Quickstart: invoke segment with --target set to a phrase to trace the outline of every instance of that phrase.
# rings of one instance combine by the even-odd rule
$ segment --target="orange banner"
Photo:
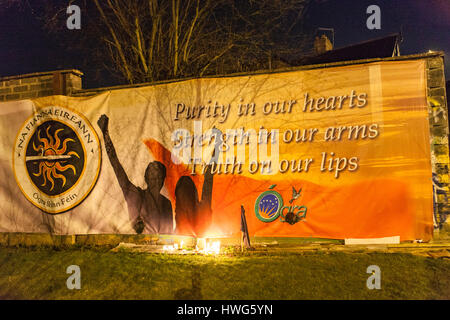
[[[234,236],[240,232],[240,207],[244,206],[250,235],[273,237],[372,238],[399,236],[401,240],[431,240],[433,230],[430,143],[425,78],[425,62],[421,60],[383,62],[308,70],[234,77],[197,79],[145,87],[109,91],[90,98],[51,97],[21,102],[2,104],[0,121],[15,128],[14,138],[9,133],[3,136],[2,152],[14,155],[4,160],[11,163],[16,179],[12,183],[3,169],[3,187],[0,209],[11,214],[0,217],[0,231],[38,231],[50,224],[54,233],[145,233],[176,234],[212,237]],[[15,201],[8,192],[25,195]]]

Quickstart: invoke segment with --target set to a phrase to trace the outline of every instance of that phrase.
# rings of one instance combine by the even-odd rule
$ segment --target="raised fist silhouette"
[[[102,114],[97,122],[97,123],[103,133],[105,133],[108,129],[108,125],[109,119],[104,113],[103,116]]]

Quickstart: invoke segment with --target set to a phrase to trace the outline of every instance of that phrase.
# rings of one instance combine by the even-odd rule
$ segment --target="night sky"
[[[450,51],[450,0],[386,0],[382,1],[368,0],[316,0],[309,9],[306,22],[312,28],[322,27],[329,28],[334,28],[335,46],[337,48],[402,31],[403,39],[400,49],[402,55],[427,52],[431,50],[445,52],[446,79],[450,78],[450,65],[448,55]],[[85,87],[94,87],[117,84],[106,76],[102,78],[93,70],[86,70],[82,60],[76,52],[70,52],[58,44],[54,37],[48,36],[34,16],[29,10],[12,7],[5,9],[5,0],[0,0],[0,67],[0,76],[14,75],[19,74],[69,68],[80,69],[85,75],[83,81]],[[381,8],[381,30],[369,30],[366,26],[367,17],[366,8],[374,3]],[[78,32],[75,30],[67,30],[63,32]]]
[[[403,41],[400,45],[400,53],[403,55],[428,52],[429,50],[438,51],[444,51],[445,57],[446,79],[450,79],[450,64],[449,60],[450,48],[450,0],[386,0],[382,1],[366,0],[323,0],[313,6],[309,18],[319,27],[335,28],[335,48],[341,47],[402,31]],[[381,30],[369,30],[366,26],[367,17],[366,10],[368,6],[374,4],[381,8]]]

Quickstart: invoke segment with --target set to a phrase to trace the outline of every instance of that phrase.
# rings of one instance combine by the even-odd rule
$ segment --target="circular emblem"
[[[69,210],[83,201],[92,189],[97,179],[100,168],[101,153],[99,141],[96,132],[85,117],[66,108],[52,106],[40,109],[24,123],[17,136],[13,156],[13,167],[16,180],[25,197],[36,206],[47,213],[56,214]]]
[[[283,200],[281,196],[278,192],[271,190],[263,192],[256,200],[255,205],[255,213],[258,219],[264,222],[271,222],[278,218],[279,214],[279,209],[283,207]]]

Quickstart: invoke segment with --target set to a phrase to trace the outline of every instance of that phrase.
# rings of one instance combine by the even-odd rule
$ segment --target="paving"
[[[278,243],[276,240],[271,242],[254,244],[250,249],[243,249],[247,252],[260,253],[266,252],[275,253],[329,253],[336,252],[359,253],[369,253],[373,252],[384,253],[408,253],[426,257],[435,258],[450,259],[450,242],[432,243],[412,243],[390,244],[352,245],[335,244],[325,243],[312,243],[299,245],[293,244],[288,245]],[[183,255],[190,254],[206,254],[201,249],[197,250],[193,247],[173,248],[166,245],[148,244],[121,243],[110,251],[112,252],[125,251],[135,252],[154,253],[179,254]],[[239,252],[239,247],[227,245],[221,248],[221,254],[225,254],[229,252]],[[215,254],[210,252],[208,254]]]

